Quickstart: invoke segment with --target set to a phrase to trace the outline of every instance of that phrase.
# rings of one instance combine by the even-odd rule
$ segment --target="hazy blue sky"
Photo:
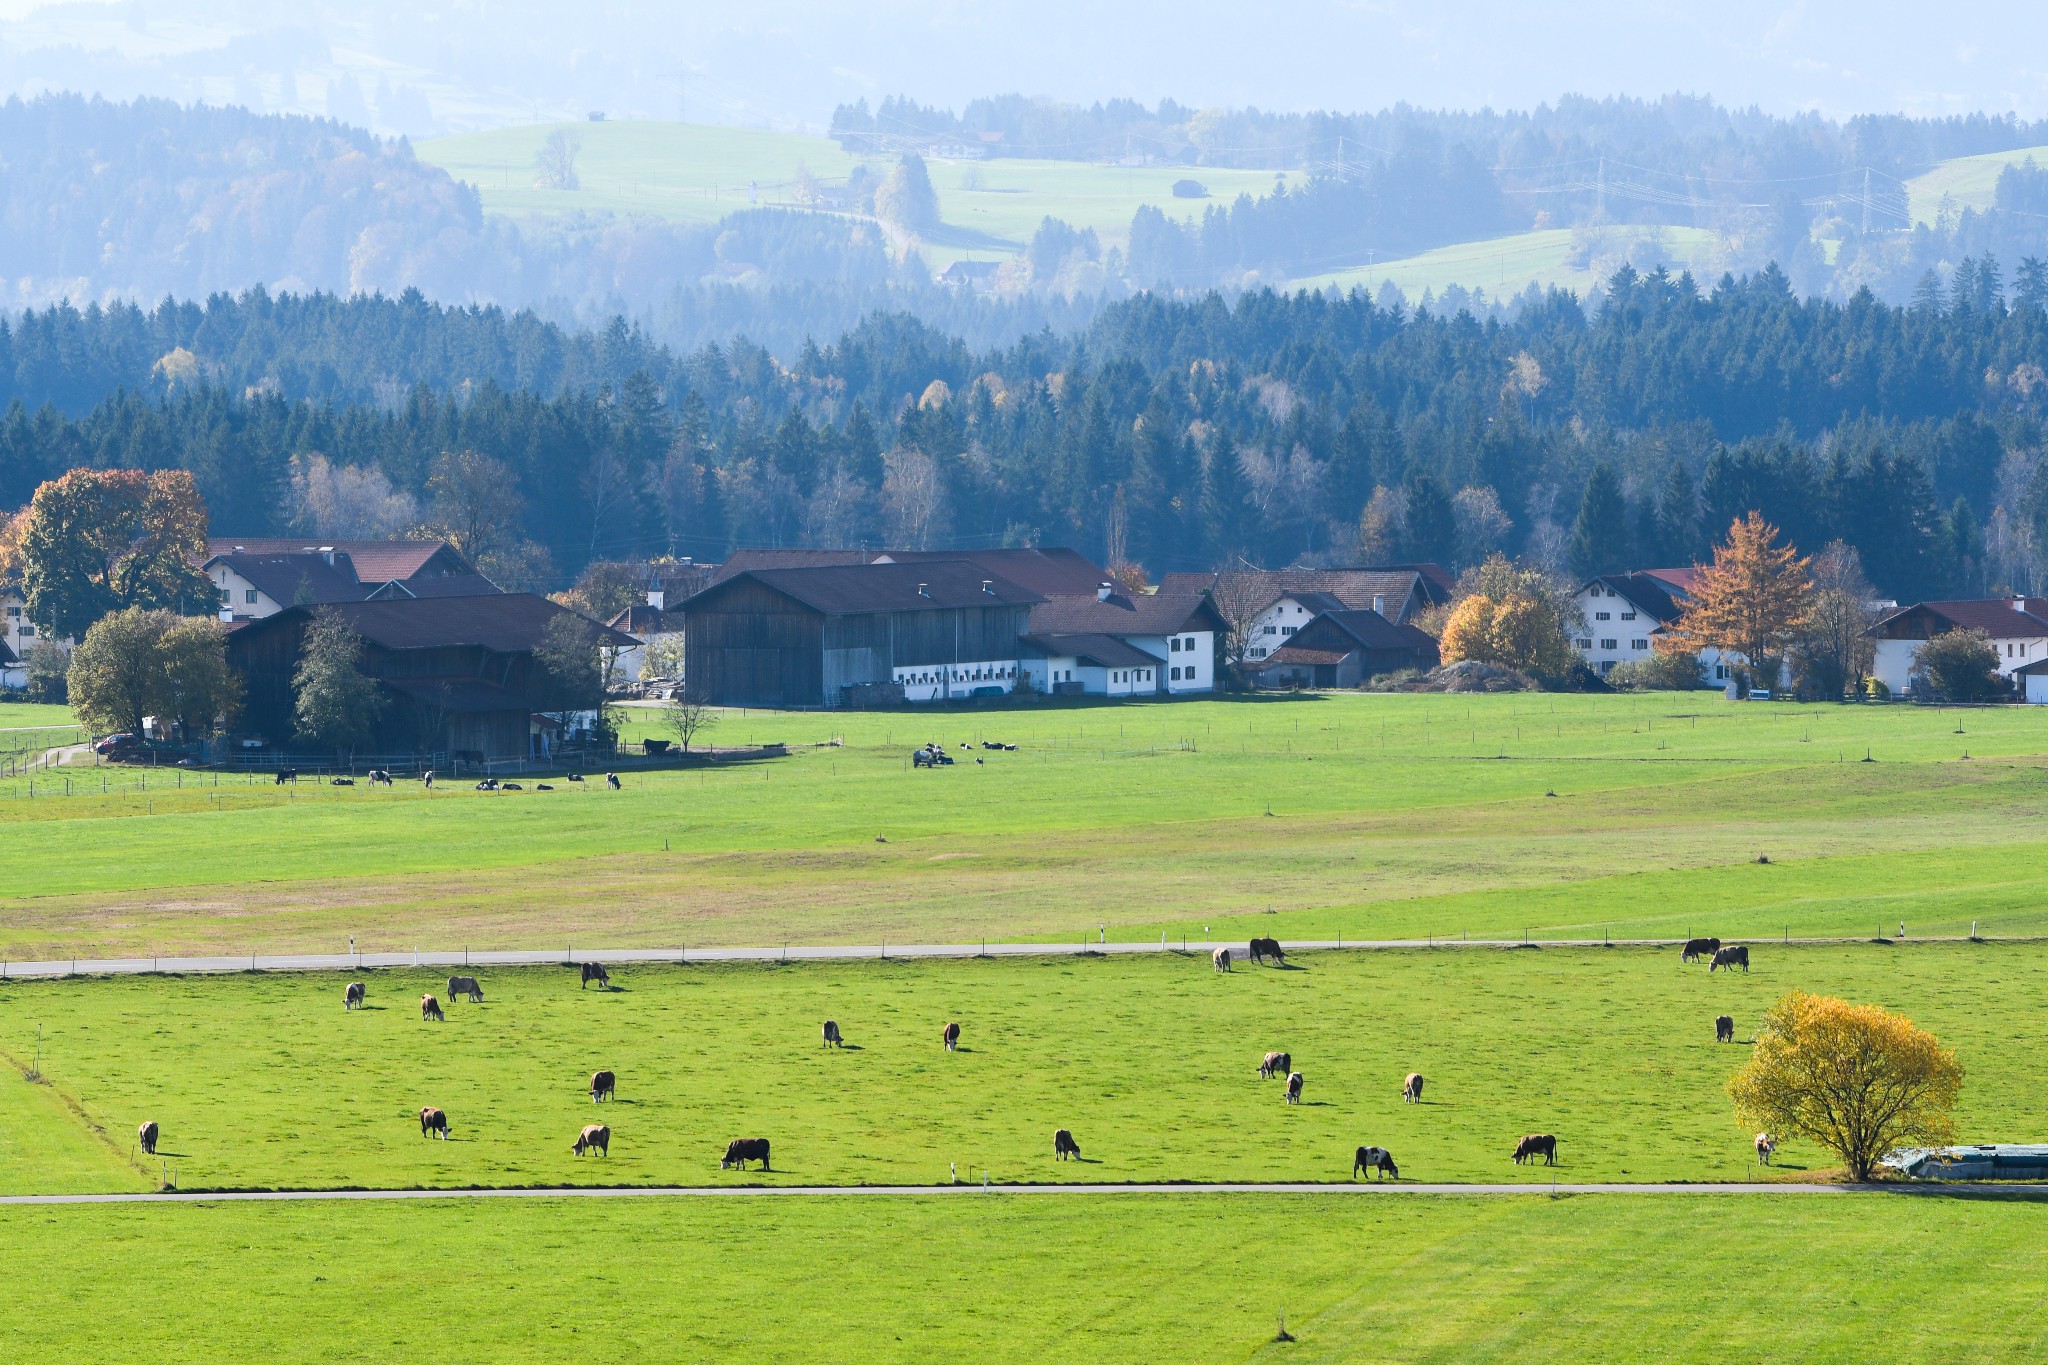
[[[151,93],[326,112],[351,97],[329,83],[352,81],[371,99],[373,122],[467,128],[604,107],[618,114],[820,126],[838,101],[900,93],[955,107],[978,94],[1018,91],[1083,102],[1119,95],[1200,105],[1368,109],[1391,105],[1527,107],[1565,93],[1652,95],[1677,90],[1780,111],[1944,113],[1986,110],[2048,116],[2048,4],[1976,4],[1619,0],[1543,5],[1486,0],[1275,0],[1271,3],[1116,3],[1112,0],[608,0],[370,0],[286,7],[267,0],[0,0],[0,90],[90,89],[116,96]],[[379,81],[401,95],[378,104]]]

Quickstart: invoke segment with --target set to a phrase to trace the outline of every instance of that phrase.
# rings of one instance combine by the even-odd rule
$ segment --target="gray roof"
[[[724,580],[689,598],[683,610],[698,609],[742,579],[757,582],[825,615],[855,615],[996,605],[1025,606],[1045,601],[1042,596],[958,559],[923,563],[865,563],[798,568],[751,569]]]
[[[1049,657],[1074,657],[1079,661],[1110,668],[1141,667],[1155,666],[1163,662],[1160,658],[1112,636],[1095,634],[1045,636],[1034,634],[1023,638],[1024,645]]]
[[[1284,596],[1302,600],[1307,595],[1334,600],[1331,605],[1354,609],[1372,609],[1376,597],[1382,600],[1389,616],[1402,621],[1434,603],[1448,600],[1448,595],[1431,576],[1418,567],[1319,569],[1236,570],[1219,573],[1180,573],[1164,575],[1160,590],[1206,588],[1221,594],[1249,593],[1260,612]]]
[[[322,607],[346,622],[368,642],[391,651],[472,645],[502,654],[532,651],[547,642],[549,625],[558,617],[579,615],[542,597],[520,593],[499,593],[490,595],[444,598],[402,598],[329,604]],[[232,639],[243,639],[291,622],[313,610],[302,605],[238,627]],[[630,636],[590,620],[590,627],[604,643],[624,647],[639,643]]]
[[[1224,625],[1202,589],[1171,588],[1163,584],[1156,593],[1131,595],[1115,591],[1104,601],[1093,596],[1052,598],[1033,608],[1028,627],[1037,636],[1062,635],[1162,636],[1189,630],[1219,630]]]

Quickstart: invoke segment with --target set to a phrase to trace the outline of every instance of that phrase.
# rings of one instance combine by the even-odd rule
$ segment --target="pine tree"
[[[1418,469],[1411,472],[1404,486],[1407,497],[1405,520],[1405,552],[1409,561],[1448,564],[1454,559],[1456,548],[1456,520],[1452,499],[1443,482],[1436,475]]]
[[[1568,556],[1574,572],[1583,578],[1624,570],[1628,567],[1629,554],[1626,507],[1619,479],[1611,465],[1603,461],[1595,464],[1587,483],[1569,543]]]

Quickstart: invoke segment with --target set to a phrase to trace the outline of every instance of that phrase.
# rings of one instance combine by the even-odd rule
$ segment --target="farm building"
[[[686,675],[694,694],[716,704],[781,707],[835,707],[853,700],[935,700],[1010,692],[1020,680],[1020,641],[1040,595],[960,559],[909,563],[858,563],[741,570],[684,602]]]
[[[564,703],[534,659],[547,640],[550,623],[573,612],[535,595],[496,593],[469,597],[385,599],[324,605],[356,630],[365,642],[361,671],[381,684],[384,706],[366,750],[383,754],[440,752],[475,761],[528,757],[541,749],[535,713],[560,710]],[[279,745],[288,743],[295,732],[293,678],[314,607],[294,605],[230,631],[227,660],[245,681],[244,730]],[[633,638],[591,621],[599,640],[616,648],[630,647]]]
[[[1125,594],[1103,581],[1090,596],[1054,596],[1031,609],[1028,636],[1022,643],[1025,676],[1036,690],[1112,696],[1199,693],[1214,691],[1216,641],[1225,627],[1205,587],[1162,585],[1156,593]]]
[[[1584,630],[1572,642],[1590,666],[1603,677],[1619,663],[1644,661],[1653,655],[1658,637],[1674,626],[1683,613],[1697,570],[1690,568],[1668,568],[1598,576],[1583,584],[1575,597]],[[1741,658],[1709,648],[1698,652],[1702,683],[1724,684],[1729,680],[1731,668],[1741,667]]]
[[[1371,610],[1396,623],[1410,623],[1420,612],[1449,601],[1455,586],[1446,572],[1432,563],[1390,566],[1330,569],[1242,570],[1217,573],[1182,573],[1165,575],[1160,591],[1208,589],[1226,618],[1242,624],[1244,662],[1256,667],[1317,615],[1329,610]]]
[[[209,540],[208,558],[201,567],[219,592],[222,619],[241,621],[262,619],[292,606],[372,600],[380,598],[472,596],[499,592],[497,586],[473,569],[455,549],[439,541],[341,541],[313,544],[277,538],[216,538]]]
[[[1372,677],[1405,669],[1426,670],[1436,667],[1440,659],[1436,640],[1415,626],[1392,622],[1372,610],[1326,610],[1295,632],[1288,643],[1273,651],[1256,673],[1261,686],[1333,688],[1355,687]]]
[[[1999,654],[1999,673],[2011,682],[2016,676],[2028,678],[2029,700],[2034,700],[2032,674],[2022,672],[2030,665],[2048,658],[2048,599],[2016,597],[2011,598],[1921,602],[1890,612],[1865,633],[1875,641],[1873,673],[1896,696],[1913,691],[1916,656],[1921,646],[1934,636],[1958,629],[1983,631]]]

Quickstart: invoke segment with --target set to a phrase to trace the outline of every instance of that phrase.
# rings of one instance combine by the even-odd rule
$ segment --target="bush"
[[[1891,697],[1891,691],[1887,684],[1875,676],[1869,676],[1861,680],[1860,693],[1865,699],[1873,701],[1888,701]]]
[[[1658,652],[1647,659],[1618,663],[1606,676],[1607,682],[1613,689],[1635,691],[1662,690],[1686,691],[1704,689],[1696,655]]]
[[[1914,656],[1914,671],[1926,695],[1936,700],[1967,702],[1998,700],[2010,694],[2008,686],[1998,673],[1999,657],[1997,649],[1984,630],[1948,630],[1928,640]]]
[[[1208,198],[1209,192],[1203,183],[1190,178],[1184,178],[1174,181],[1171,187],[1172,196],[1176,198],[1191,199]]]

